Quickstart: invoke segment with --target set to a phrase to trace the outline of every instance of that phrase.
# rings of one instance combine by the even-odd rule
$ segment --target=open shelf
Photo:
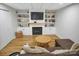
[[[45,24],[46,22],[45,27],[51,27],[55,25],[55,18],[56,20],[55,15],[55,11],[53,10],[45,10]]]
[[[30,15],[29,10],[20,10],[16,12],[17,14],[17,19],[19,28],[20,27],[28,27],[29,19],[30,16],[28,15]]]
[[[40,22],[40,20],[34,20],[32,23],[31,16],[30,12],[32,11],[26,10],[21,10],[16,12],[17,14],[17,19],[19,28],[20,27],[30,27],[30,25],[36,25],[34,26],[38,25],[37,26],[39,25],[47,27],[54,27],[55,23],[55,18],[56,20],[55,15],[55,11],[53,10],[45,10],[44,15],[44,20]],[[35,22],[36,22],[36,23],[35,24]]]

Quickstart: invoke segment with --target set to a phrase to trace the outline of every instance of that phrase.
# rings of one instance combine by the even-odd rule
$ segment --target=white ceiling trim
[[[39,10],[43,10],[48,9],[53,10],[57,10],[61,8],[66,7],[68,5],[70,5],[70,3],[62,3],[64,4],[56,3],[7,3],[5,4],[17,10],[24,10],[29,9],[34,11]]]

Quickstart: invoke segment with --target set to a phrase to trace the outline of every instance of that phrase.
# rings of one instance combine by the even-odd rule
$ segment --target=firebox
[[[32,27],[32,35],[42,35],[42,27]]]

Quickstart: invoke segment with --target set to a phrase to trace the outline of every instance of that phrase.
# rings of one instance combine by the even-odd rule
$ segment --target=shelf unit
[[[17,15],[17,20],[19,28],[20,27],[28,27],[29,19],[29,17],[30,13],[29,15],[29,10],[18,10],[20,11],[16,11]]]
[[[31,10],[30,12],[28,8],[27,10],[20,10],[16,11],[17,15],[18,28],[19,27],[30,27],[32,25],[38,25],[36,26],[40,25],[46,27],[54,27],[55,23],[55,11],[53,10],[44,10],[44,22],[39,23],[38,21],[31,22],[30,19],[31,21],[31,13],[30,15]]]
[[[53,10],[45,10],[45,27],[51,27],[55,25],[55,11]]]

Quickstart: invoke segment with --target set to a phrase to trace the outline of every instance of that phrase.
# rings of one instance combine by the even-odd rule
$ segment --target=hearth
[[[42,35],[42,27],[32,27],[32,35]]]

